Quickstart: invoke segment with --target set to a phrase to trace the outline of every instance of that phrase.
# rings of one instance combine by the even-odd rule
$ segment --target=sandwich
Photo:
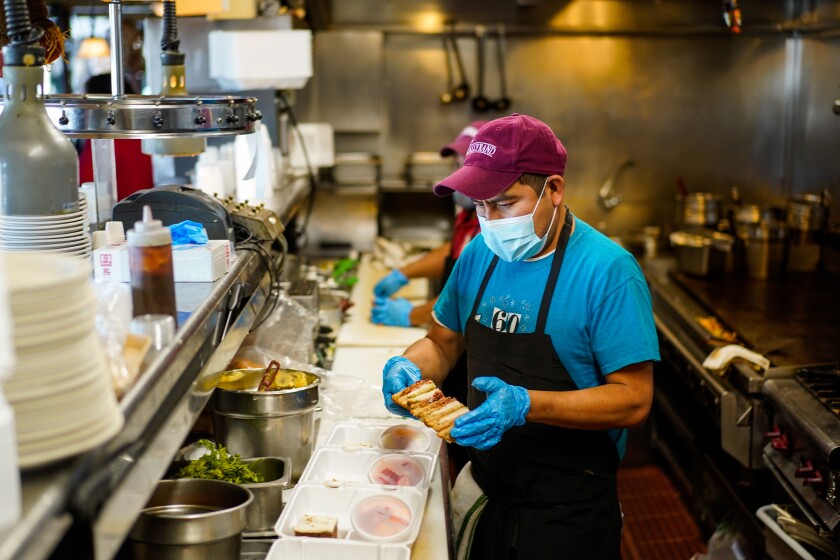
[[[470,410],[453,397],[447,397],[438,389],[433,381],[424,379],[391,396],[392,400],[409,411],[412,415],[420,420],[427,426],[435,431],[439,437],[450,443],[454,441],[450,435],[455,419],[466,413]]]
[[[337,538],[337,527],[338,521],[337,517],[325,515],[303,515],[293,527],[294,535],[299,536],[322,538]]]

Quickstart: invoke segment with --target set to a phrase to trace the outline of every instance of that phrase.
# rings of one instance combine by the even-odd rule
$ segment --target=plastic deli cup
[[[428,449],[430,442],[428,435],[420,428],[406,424],[400,424],[388,428],[383,431],[379,438],[379,446],[384,449],[415,451],[425,451]]]
[[[426,473],[422,464],[416,459],[408,455],[402,454],[390,454],[377,459],[371,466],[369,470],[369,476],[372,482],[385,485],[404,486],[419,486],[423,484],[426,477]]]
[[[399,498],[387,495],[375,495],[362,500],[354,507],[351,517],[351,522],[355,530],[366,540],[381,542],[390,542],[397,541],[408,533],[412,525],[413,512],[406,502]]]

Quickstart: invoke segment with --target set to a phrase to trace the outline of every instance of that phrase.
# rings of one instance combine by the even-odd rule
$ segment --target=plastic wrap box
[[[230,269],[232,254],[230,242],[226,240],[210,240],[204,245],[181,245],[173,247],[173,266],[175,282],[213,282],[222,276]],[[93,253],[94,272],[96,280],[110,280],[122,282],[130,282],[129,255],[127,242],[120,242],[96,249]]]

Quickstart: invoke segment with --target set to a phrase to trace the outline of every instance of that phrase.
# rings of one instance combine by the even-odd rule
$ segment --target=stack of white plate
[[[64,255],[49,255],[37,253],[6,253],[13,328],[13,342],[17,359],[12,376],[3,382],[5,395],[14,410],[20,467],[27,468],[47,464],[88,450],[106,441],[121,429],[123,421],[105,364],[103,351],[94,329],[95,305],[90,279],[91,270],[88,261]]]
[[[0,249],[7,251],[33,251],[53,253],[65,253],[85,257],[90,256],[92,243],[90,236],[87,211],[88,205],[85,194],[80,191],[78,211],[60,215],[0,215]]]

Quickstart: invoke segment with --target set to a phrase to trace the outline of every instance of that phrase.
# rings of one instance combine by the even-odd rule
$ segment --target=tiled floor
[[[656,465],[648,465],[620,467],[618,474],[618,492],[625,518],[622,539],[622,560],[688,560],[696,553],[706,551],[706,545],[692,517],[681,501],[678,493],[665,473]]]

